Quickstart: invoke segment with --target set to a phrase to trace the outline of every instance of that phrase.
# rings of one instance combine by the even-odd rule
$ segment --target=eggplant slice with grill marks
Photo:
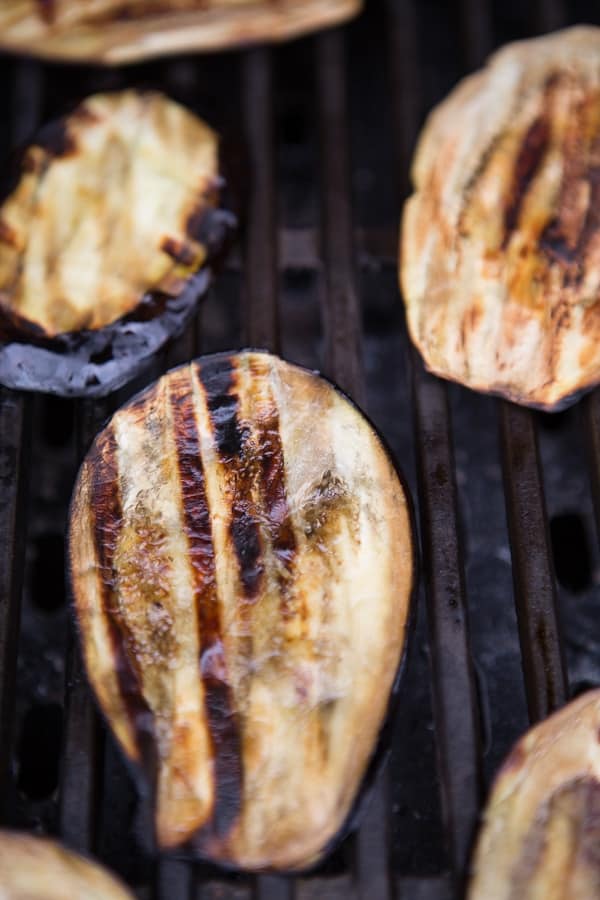
[[[210,50],[260,41],[280,41],[296,37],[311,31],[339,24],[359,13],[363,0],[96,0],[84,3],[71,0],[2,0],[0,7],[0,48],[57,59],[108,64],[120,64],[157,56],[193,51]]]
[[[7,386],[70,395],[106,394],[137,374],[166,340],[182,330],[210,281],[212,267],[224,246],[233,223],[232,216],[216,208],[220,189],[218,137],[210,128],[184,108],[158,93],[129,91],[91,96],[66,117],[44,127],[21,157],[18,176],[0,207],[0,382]]]
[[[413,581],[413,536],[408,498],[384,446],[360,411],[326,379],[265,353],[248,351],[202,358],[172,371],[119,411],[97,437],[79,472],[71,509],[70,564],[75,607],[89,677],[101,707],[126,756],[141,768],[153,791],[157,842],[162,848],[179,848],[221,864],[251,870],[295,870],[308,867],[322,856],[344,827],[378,742],[403,656]]]
[[[483,825],[474,858],[469,900],[591,900],[600,896],[600,691],[596,690],[583,695],[526,733],[515,746],[498,774],[485,812]]]
[[[580,392],[600,383],[600,229],[597,224],[600,193],[600,28],[580,27],[507,46],[496,53],[482,71],[465,79],[430,116],[419,143],[413,165],[415,192],[405,205],[401,250],[401,279],[410,333],[430,371],[478,390],[496,393],[522,404],[553,410],[574,403]]]
[[[133,895],[114,877],[97,864],[83,858],[52,841],[17,832],[0,831],[0,897],[4,900],[133,900]]]

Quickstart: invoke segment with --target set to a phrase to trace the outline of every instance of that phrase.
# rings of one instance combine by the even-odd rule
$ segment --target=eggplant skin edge
[[[0,892],[4,900],[63,900],[68,896],[76,900],[133,900],[133,896],[117,878],[98,864],[71,851],[51,840],[15,831],[0,830]]]
[[[326,380],[263,352],[208,356],[173,371],[123,408],[96,440],[79,474],[72,502],[69,548],[71,583],[87,671],[103,713],[125,753],[153,793],[157,845],[233,868],[258,871],[300,871],[313,866],[354,823],[359,788],[370,780],[405,651],[415,577],[412,507],[385,448],[359,410]],[[146,609],[159,571],[165,587],[169,560],[182,560],[189,553],[188,575],[200,578],[194,594],[198,611],[170,606],[170,588],[160,591],[159,603],[165,614],[162,650],[139,626],[105,613],[119,603]],[[179,635],[177,671],[194,686],[185,703],[201,687],[195,714],[168,722],[150,687],[161,667],[174,666],[172,648],[163,644],[166,630]],[[332,619],[345,594],[348,629],[361,617],[361,644],[355,647],[328,622],[319,624],[326,584]],[[204,528],[212,529],[209,553],[194,552],[206,533],[189,518],[193,460],[201,456],[206,500],[196,492],[193,504]],[[371,454],[372,474],[354,447],[340,444],[341,428]],[[132,466],[150,428],[156,457]],[[178,531],[194,539],[175,548],[165,520],[179,517]],[[143,520],[130,521],[130,489],[153,508],[135,511]],[[370,542],[355,543],[350,530],[363,528],[372,513]],[[154,554],[154,579],[144,577],[145,558],[158,547],[164,548],[161,560]],[[363,509],[352,493],[355,472],[365,479]],[[111,561],[98,557],[98,533],[109,537]],[[194,790],[185,795],[173,773],[184,771]],[[163,516],[160,535],[152,527],[169,499],[173,508]],[[381,552],[365,579],[365,565],[376,544]],[[118,502],[108,486],[130,482]],[[168,738],[157,748],[156,715]],[[120,602],[109,582],[119,570]],[[176,461],[175,485],[162,475]],[[168,736],[186,733],[187,749]],[[178,665],[188,652],[193,668]],[[122,533],[106,522],[114,514]],[[360,655],[378,647],[365,664]],[[375,495],[379,502],[379,521],[372,506]],[[144,532],[145,547],[132,536]],[[331,728],[347,740],[333,741]],[[353,566],[355,578],[349,591],[348,580]],[[141,476],[153,489],[141,489]],[[342,462],[348,484],[339,476]],[[154,659],[143,655],[152,645]]]
[[[600,861],[597,848],[600,837],[600,690],[596,689],[584,694],[528,731],[515,745],[497,775],[486,808],[472,863],[468,900],[528,900],[546,896],[558,900],[589,900],[600,895]]]

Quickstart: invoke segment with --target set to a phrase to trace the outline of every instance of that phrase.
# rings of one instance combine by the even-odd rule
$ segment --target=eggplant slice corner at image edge
[[[102,710],[123,751],[151,790],[157,846],[244,870],[300,871],[315,865],[352,825],[387,729],[403,661],[415,579],[415,549],[410,498],[380,437],[354,404],[328,380],[267,353],[248,351],[201,358],[169,373],[121,409],[97,437],[80,470],[72,501],[69,539],[71,584],[88,675]]]
[[[583,694],[549,717],[531,728],[515,745],[497,775],[484,814],[483,823],[475,851],[468,900],[536,900],[550,897],[554,900],[593,900],[600,897],[600,859],[598,851],[600,839],[600,690],[596,689]]]
[[[11,172],[7,170],[0,208],[0,383],[10,388],[79,397],[105,396],[141,373],[167,341],[179,335],[193,315],[231,241],[236,217],[217,206],[225,184],[219,173],[221,146],[218,134],[187,109],[158,92],[127,90],[89,96],[67,115],[43,126],[27,147],[15,155]]]

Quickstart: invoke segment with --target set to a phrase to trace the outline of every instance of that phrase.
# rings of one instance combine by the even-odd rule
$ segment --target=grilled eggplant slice
[[[516,745],[497,776],[488,804],[475,855],[469,900],[572,900],[593,900],[600,897],[600,758],[600,691],[596,690],[585,694],[529,731]]]
[[[500,394],[520,403],[551,410],[573,403],[580,392],[600,382],[600,231],[597,214],[600,197],[600,28],[578,27],[538,39],[511,44],[494,55],[484,70],[464,80],[430,116],[418,146],[412,172],[416,191],[406,204],[402,229],[401,278],[410,333],[431,371],[479,390]]]
[[[141,767],[154,792],[156,840],[162,848],[182,848],[221,864],[252,870],[295,870],[317,862],[346,822],[378,740],[403,653],[413,578],[413,539],[406,494],[382,444],[365,418],[340,392],[322,378],[263,352],[206,357],[173,371],[118,412],[95,441],[79,473],[72,504],[70,530],[71,581],[88,674],[104,714],[129,760]]]
[[[18,180],[0,207],[0,337],[5,342],[0,352],[0,380],[11,387],[55,388],[56,393],[103,392],[116,386],[114,381],[150,355],[175,331],[180,330],[208,282],[210,264],[222,246],[232,218],[216,208],[219,190],[217,134],[188,111],[158,93],[129,91],[89,97],[65,118],[44,127],[22,156]]]
[[[258,41],[279,41],[295,37],[307,32],[341,23],[356,14],[362,6],[362,0],[98,0],[77,4],[69,0],[4,0],[0,6],[0,47],[57,59],[110,64],[119,64],[151,57],[196,50],[209,50]]]
[[[82,858],[52,841],[16,832],[0,831],[0,897],[4,900],[133,900],[133,896],[114,876],[110,875],[98,865]]]

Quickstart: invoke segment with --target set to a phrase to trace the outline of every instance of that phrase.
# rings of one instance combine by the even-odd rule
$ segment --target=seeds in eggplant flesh
[[[134,311],[148,294],[176,297],[207,260],[206,226],[218,197],[218,138],[212,130],[188,111],[160,94],[129,91],[89,97],[65,118],[43,128],[23,156],[19,182],[0,207],[0,309],[5,327],[21,325],[23,333],[51,338],[64,333],[99,329]]]
[[[4,900],[133,900],[133,895],[114,877],[98,865],[81,857],[52,841],[17,832],[0,831],[0,897]]]
[[[105,716],[129,759],[140,765],[155,792],[155,824],[159,846],[184,848],[216,862],[248,869],[299,869],[318,861],[347,820],[384,723],[391,691],[403,653],[413,576],[413,541],[406,495],[380,440],[358,410],[326,380],[265,353],[245,352],[204,358],[173,371],[117,413],[96,440],[82,466],[74,492],[70,530],[71,578],[88,674]]]
[[[551,410],[565,406],[600,381],[600,233],[597,216],[600,195],[600,28],[578,27],[537,39],[511,44],[494,55],[482,71],[463,80],[429,117],[412,163],[415,192],[404,207],[401,252],[401,280],[410,332],[430,371],[478,390],[501,394],[516,402]]]
[[[257,41],[279,41],[295,37],[307,32],[341,23],[360,12],[363,0],[97,0],[93,3],[75,3],[70,0],[2,0],[0,7],[0,47],[60,59],[116,64],[157,56],[195,50],[214,49]]]
[[[590,900],[600,897],[600,757],[600,691],[596,690],[583,695],[563,709],[532,729],[516,744],[497,777],[484,816],[484,821],[475,854],[469,900]]]

